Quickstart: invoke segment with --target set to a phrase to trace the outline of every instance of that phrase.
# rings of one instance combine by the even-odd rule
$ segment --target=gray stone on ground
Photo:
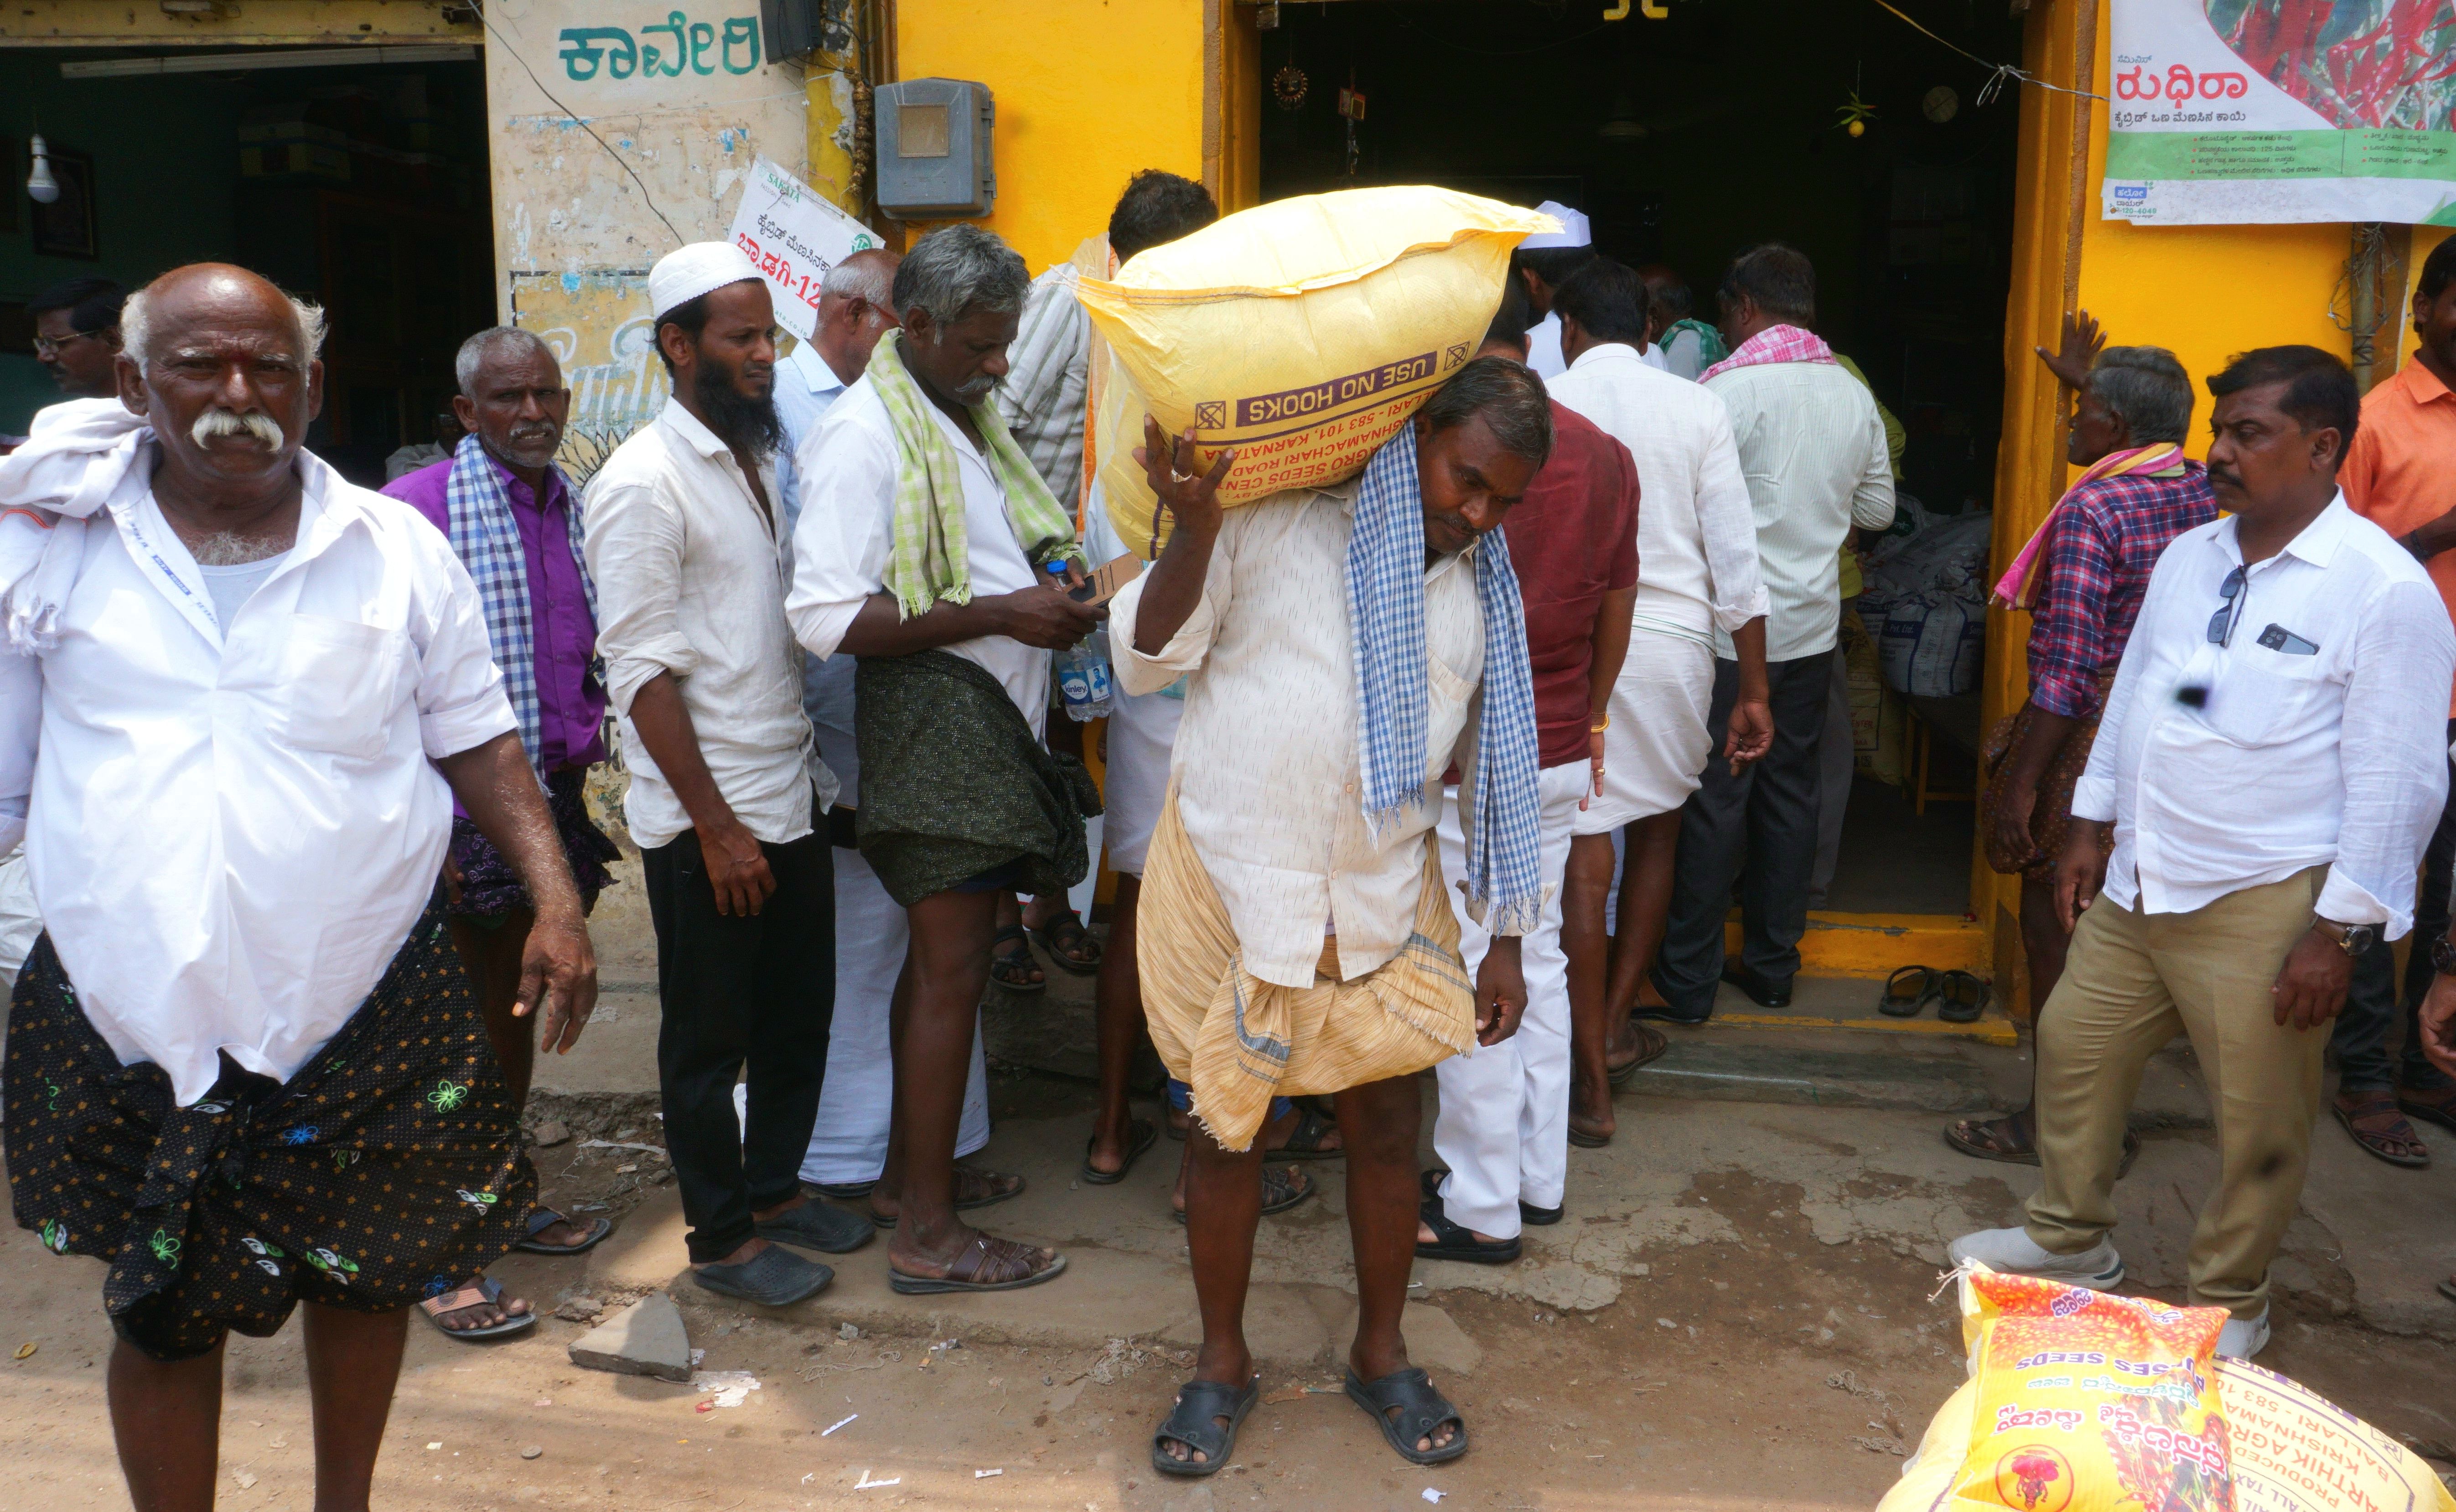
[[[682,1316],[668,1294],[660,1292],[651,1294],[569,1344],[569,1358],[578,1366],[621,1374],[640,1375],[686,1384],[691,1379],[690,1347]]]
[[[549,1119],[538,1125],[532,1132],[532,1143],[541,1148],[557,1146],[566,1141],[571,1137],[569,1127],[561,1120]]]

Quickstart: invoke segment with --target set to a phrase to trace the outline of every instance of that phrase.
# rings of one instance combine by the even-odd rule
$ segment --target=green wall
[[[17,200],[14,231],[0,231],[0,300],[20,301],[61,278],[99,276],[136,287],[169,267],[202,258],[230,256],[235,242],[234,194],[239,174],[235,133],[244,86],[236,80],[183,75],[86,80],[62,79],[59,62],[95,54],[53,50],[0,50],[0,131],[13,153],[1,190]],[[54,148],[81,151],[92,158],[100,256],[98,261],[33,255],[24,193],[26,139],[37,127]],[[46,372],[28,351],[0,352],[0,432],[23,433],[34,409],[59,398]]]

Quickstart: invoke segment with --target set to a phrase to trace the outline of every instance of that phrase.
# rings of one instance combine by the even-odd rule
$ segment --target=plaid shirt
[[[2063,509],[2049,545],[2045,582],[2027,644],[2032,703],[2044,711],[2072,718],[2087,718],[2100,711],[2100,675],[2114,671],[2121,658],[2158,558],[2177,536],[2217,518],[2218,506],[2201,463],[2186,460],[2179,477],[2120,475],[2100,480],[2076,492]]]

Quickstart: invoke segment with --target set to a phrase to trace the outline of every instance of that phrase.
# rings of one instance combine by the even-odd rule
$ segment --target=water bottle
[[[1114,701],[1112,669],[1106,643],[1106,630],[1102,624],[1074,645],[1054,652],[1053,672],[1057,681],[1068,717],[1078,723],[1106,718],[1112,711]],[[1062,589],[1065,563],[1054,561],[1045,567],[1052,577],[1052,586]]]

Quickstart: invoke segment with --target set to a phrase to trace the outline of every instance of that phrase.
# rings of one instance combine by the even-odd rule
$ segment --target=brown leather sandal
[[[976,1233],[972,1243],[955,1259],[942,1277],[913,1276],[890,1265],[889,1273],[891,1290],[903,1295],[922,1295],[1009,1291],[1040,1284],[1063,1273],[1068,1261],[1056,1251]]]
[[[2387,1163],[2409,1169],[2426,1168],[2430,1163],[2428,1152],[2399,1107],[2395,1093],[2384,1090],[2340,1093],[2333,1099],[2332,1114],[2365,1152]]]

